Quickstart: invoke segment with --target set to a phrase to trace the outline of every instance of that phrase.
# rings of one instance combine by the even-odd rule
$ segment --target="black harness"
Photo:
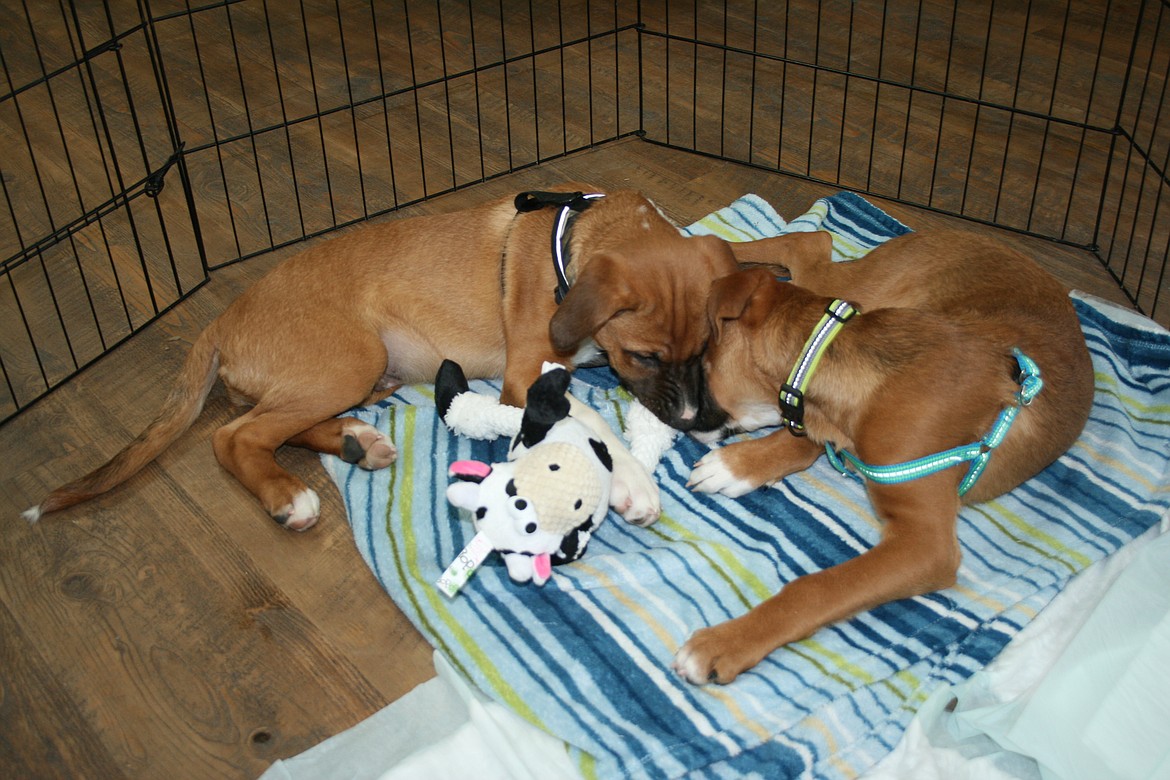
[[[551,252],[557,280],[555,295],[556,303],[560,303],[568,292],[570,287],[567,270],[571,257],[569,250],[572,226],[578,216],[592,205],[596,199],[604,197],[602,193],[587,193],[577,192],[567,193],[532,191],[525,191],[515,197],[515,207],[518,213],[526,213],[549,207],[556,207],[558,212],[555,218],[551,239]]]

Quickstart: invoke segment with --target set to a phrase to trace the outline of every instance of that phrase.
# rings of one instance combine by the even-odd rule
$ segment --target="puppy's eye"
[[[660,363],[660,359],[658,355],[654,353],[644,352],[627,351],[627,356],[633,361],[645,367],[652,368],[657,367]]]

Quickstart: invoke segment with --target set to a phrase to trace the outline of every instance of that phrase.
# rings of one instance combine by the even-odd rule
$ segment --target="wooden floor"
[[[142,334],[0,429],[0,712],[0,776],[27,778],[245,778],[258,776],[275,759],[296,754],[358,722],[432,676],[431,650],[375,582],[353,545],[340,498],[313,455],[300,451],[283,452],[281,457],[323,497],[322,522],[303,535],[277,528],[213,459],[208,435],[234,413],[218,388],[192,430],[138,477],[105,498],[29,525],[18,515],[48,489],[95,466],[119,449],[152,418],[192,339],[233,297],[289,252],[279,252],[218,271],[211,283]],[[828,188],[630,139],[550,163],[414,207],[408,213],[452,210],[504,193],[548,186],[565,179],[587,179],[606,187],[632,186],[647,192],[675,221],[689,222],[750,191],[766,197],[785,216],[800,214]],[[1072,286],[1121,302],[1123,297],[1095,259],[1085,254],[1005,234]],[[916,229],[955,221],[893,204],[880,205]]]

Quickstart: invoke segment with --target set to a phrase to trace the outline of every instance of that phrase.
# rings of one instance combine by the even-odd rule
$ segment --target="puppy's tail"
[[[189,428],[201,411],[217,375],[220,354],[206,329],[196,341],[181,370],[175,385],[158,416],[139,436],[104,465],[86,475],[51,492],[37,505],[23,512],[22,516],[31,523],[37,521],[43,514],[64,509],[103,493],[123,483],[152,461]]]

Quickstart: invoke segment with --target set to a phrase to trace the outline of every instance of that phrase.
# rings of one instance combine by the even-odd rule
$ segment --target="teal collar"
[[[872,481],[884,484],[897,484],[929,475],[966,462],[972,463],[958,490],[961,497],[978,481],[990,458],[992,451],[1002,443],[1021,408],[1030,404],[1043,387],[1039,366],[1019,349],[1012,349],[1020,369],[1019,378],[1020,389],[1013,403],[1002,410],[990,432],[979,441],[899,464],[872,466],[864,463],[849,451],[838,451],[832,443],[826,443],[826,453],[831,464],[842,473],[849,473],[845,462],[857,473]]]
[[[804,395],[815,371],[825,351],[843,327],[858,311],[853,305],[840,299],[836,299],[827,305],[823,316],[805,343],[797,362],[779,392],[779,405],[783,423],[793,435],[806,436],[803,418],[804,412]]]

